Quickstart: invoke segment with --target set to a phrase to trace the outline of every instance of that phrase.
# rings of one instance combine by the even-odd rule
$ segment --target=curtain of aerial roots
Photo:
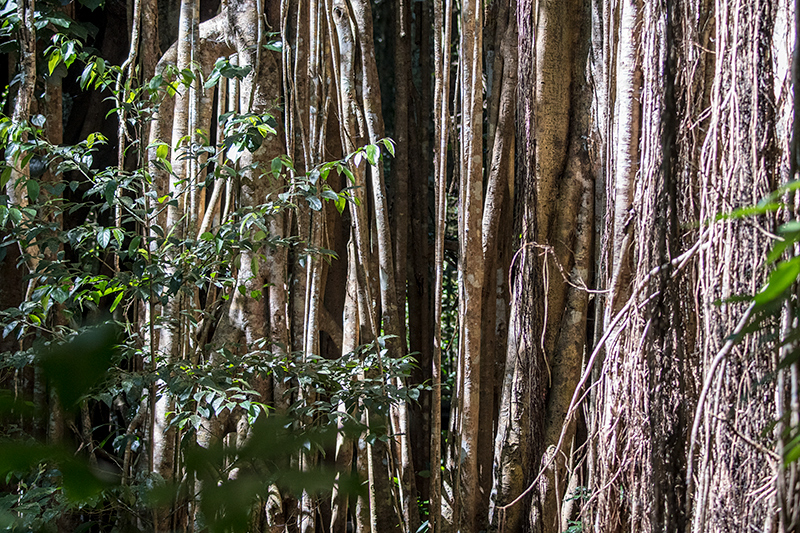
[[[323,161],[326,151],[327,118],[334,110],[334,89],[329,82],[332,57],[329,52],[329,33],[324,4],[313,1],[308,2],[298,1],[291,19],[296,21],[297,41],[293,81],[296,86],[294,111],[300,109],[292,125],[293,140],[299,138],[301,146],[294,152],[302,154],[302,167],[307,174]],[[305,261],[305,269],[298,269],[298,277],[302,277],[302,303],[298,308],[303,310],[302,325],[294,335],[303,339],[297,344],[305,356],[319,354],[319,324],[325,273],[325,265],[321,258],[309,257]],[[326,231],[325,210],[314,211],[303,205],[297,214],[297,230],[300,237],[312,244],[327,248],[331,247],[323,239]],[[304,492],[298,503],[298,526],[302,533],[315,531],[316,505],[311,496]],[[300,459],[302,468],[306,469],[314,465],[318,459],[314,454],[304,454]],[[299,396],[307,402],[315,401],[314,392],[309,390],[299,390]]]
[[[182,87],[176,98],[172,117],[163,116],[165,124],[170,117],[173,124],[164,126],[158,138],[163,138],[168,130],[172,133],[165,141],[171,144],[171,163],[174,173],[166,178],[166,190],[179,204],[167,206],[165,221],[159,221],[160,225],[179,239],[185,238],[187,230],[185,213],[194,206],[189,199],[193,194],[186,194],[186,184],[191,184],[190,175],[192,167],[187,157],[188,143],[184,143],[179,147],[175,146],[178,140],[183,139],[192,129],[192,102],[196,85],[191,89]],[[176,479],[174,458],[176,442],[175,428],[168,428],[169,413],[174,411],[174,401],[164,390],[156,392],[153,396],[156,401],[152,414],[152,427],[151,470],[169,481]],[[191,337],[184,329],[181,311],[184,307],[183,296],[176,293],[161,310],[158,349],[159,356],[168,362],[184,358],[187,354],[183,340]],[[176,61],[179,70],[190,68],[196,45],[197,20],[195,1],[183,0],[181,4]],[[155,512],[155,528],[160,531],[172,529],[171,521],[176,516],[163,507]],[[177,258],[179,251],[173,247],[168,258],[172,262]],[[167,265],[167,274],[175,274],[175,267]]]
[[[355,345],[374,341],[380,332],[394,337],[387,341],[388,355],[394,357],[404,355],[405,343],[401,341],[403,319],[398,305],[391,231],[382,165],[369,166],[362,163],[357,167],[351,164],[357,187],[351,192],[358,201],[350,204],[350,223],[348,253],[348,274],[343,317],[346,333],[343,338],[342,353],[352,351]],[[315,46],[333,51],[322,67],[328,74],[323,78],[336,80],[326,105],[338,105],[340,146],[332,152],[348,154],[368,143],[374,143],[384,135],[381,114],[381,100],[373,43],[370,3],[359,1],[350,3],[332,0],[327,5],[320,23],[328,30],[315,33],[326,39]],[[403,531],[417,531],[419,520],[414,482],[406,405],[399,405],[393,410],[387,426],[396,437],[385,444],[379,440],[369,444],[359,439],[356,462],[358,474],[369,479],[369,500],[360,498],[355,508],[355,525],[358,531],[384,531],[400,523]],[[343,527],[347,512],[347,496],[336,491],[332,503],[332,525],[334,529]],[[353,453],[353,445],[342,436],[337,445],[337,463],[347,466]],[[399,479],[400,483],[390,486],[391,478]],[[406,150],[408,146],[398,146],[398,150]],[[369,213],[374,214],[374,221],[368,218]]]
[[[287,150],[307,173],[326,160],[346,154],[383,136],[369,5],[363,2],[348,3],[330,0],[323,4],[316,2],[283,2],[281,30],[294,46],[284,50],[284,89],[287,96],[286,134]],[[329,287],[343,292],[343,331],[340,348],[343,354],[353,351],[357,345],[373,341],[381,330],[388,334],[399,334],[394,280],[390,278],[379,284],[378,263],[383,273],[393,274],[391,243],[388,233],[387,209],[380,166],[369,168],[362,162],[358,168],[351,164],[357,187],[352,192],[357,202],[350,205],[350,224],[346,259],[349,271],[344,285]],[[394,451],[380,442],[370,445],[360,439],[355,443],[341,434],[337,441],[335,460],[344,473],[353,466],[354,444],[358,445],[355,466],[360,476],[369,479],[369,498],[359,497],[356,503],[354,520],[357,531],[379,531],[393,527],[397,522],[392,501],[411,498],[402,508],[416,510],[412,492],[391,495],[388,480],[395,476],[402,480],[402,472],[395,473],[396,458],[402,455],[402,447]],[[323,320],[331,321],[325,308],[327,267],[320,258],[310,258],[305,264],[305,274],[299,283],[305,298],[294,306],[305,311],[293,319],[298,331],[303,331],[303,340],[294,346],[307,354],[319,354],[319,334]],[[330,206],[326,205],[321,212],[301,208],[297,215],[297,230],[301,237],[320,247],[333,248],[338,215],[332,215]],[[348,495],[335,488],[331,502],[331,530],[344,531],[348,518]],[[300,530],[313,532],[317,505],[305,494],[300,503]],[[345,186],[344,177],[331,175],[327,178],[332,187]],[[402,522],[417,527],[418,519],[406,514]],[[371,212],[377,216],[373,223],[366,215]]]
[[[698,262],[701,315],[698,327],[698,351],[702,356],[702,380],[710,386],[708,395],[698,407],[694,468],[693,530],[772,529],[778,520],[787,531],[796,520],[786,490],[795,491],[784,483],[781,459],[747,443],[746,439],[777,450],[772,444],[782,428],[764,435],[768,422],[782,416],[789,405],[783,402],[785,371],[765,386],[758,383],[776,367],[762,339],[748,338],[715,367],[713,362],[744,311],[742,304],[715,305],[715,300],[756,292],[764,282],[763,258],[769,241],[763,231],[773,229],[769,217],[712,226],[708,238],[711,246],[702,252]],[[775,102],[782,101],[785,110],[787,95],[780,97],[788,67],[775,78],[772,52],[774,23],[778,10],[775,2],[730,1],[716,11],[715,38],[717,61],[709,93],[711,112],[699,160],[701,192],[700,209],[704,219],[737,206],[755,203],[784,179],[789,158],[776,150],[788,146],[787,131],[777,131]],[[788,41],[785,29],[774,41],[784,50]],[[775,517],[776,504],[781,512]]]
[[[451,17],[444,15],[450,13],[451,1],[434,0],[434,31],[433,37],[435,78],[433,107],[435,150],[434,164],[435,188],[435,230],[434,261],[434,353],[432,358],[431,447],[430,445],[431,471],[429,518],[430,528],[433,533],[442,531],[441,495],[441,473],[442,429],[442,309],[446,213],[447,151],[449,114],[450,54]]]
[[[194,78],[191,87],[180,86],[176,97],[162,100],[150,128],[150,139],[171,145],[172,175],[155,166],[155,148],[148,155],[150,170],[158,198],[168,193],[179,202],[177,206],[170,206],[151,222],[180,238],[196,238],[213,224],[225,219],[240,203],[252,206],[256,198],[265,196],[245,187],[239,194],[235,189],[238,184],[216,184],[209,199],[201,188],[204,179],[200,170],[205,158],[192,149],[202,143],[198,131],[211,132],[214,89],[202,89],[202,80],[208,77],[217,58],[229,56],[239,49],[250,49],[256,41],[255,9],[239,11],[252,15],[252,21],[239,20],[229,21],[222,15],[198,25],[198,2],[184,1],[181,5],[178,41],[163,55],[155,70],[160,74],[167,65],[193,70]],[[198,291],[173,295],[160,313],[151,301],[148,315],[158,324],[157,339],[150,329],[151,344],[164,362],[185,359],[197,362],[201,354],[194,342],[196,337],[203,346],[208,340],[208,326],[195,333],[190,330],[189,312],[202,324],[208,324],[208,315],[216,300],[210,292],[206,297],[206,308],[201,311]],[[264,315],[252,301],[244,299],[236,290],[212,340],[216,346],[228,345],[232,350],[265,335]],[[174,428],[169,428],[166,413],[174,410],[170,396],[160,392],[151,408],[152,426],[151,469],[167,479],[179,479],[174,460],[177,435]],[[271,100],[261,93],[277,94],[277,83],[257,72],[263,91],[250,92],[252,81],[243,84],[243,91],[235,81],[219,93],[218,104],[220,110],[252,109],[263,112]],[[235,422],[213,416],[203,420],[197,439],[199,445],[205,446],[236,428]],[[166,530],[183,526],[196,509],[178,513],[156,512],[156,530]],[[255,278],[250,270],[252,262],[250,257],[243,257],[237,276],[243,284],[264,286],[267,280]],[[245,157],[245,165],[255,160],[262,163],[281,152],[274,139],[267,139],[260,153]],[[239,42],[232,38],[231,22],[237,27],[253,29],[238,32]],[[264,184],[248,175],[247,185],[264,189]],[[260,71],[275,70],[273,62],[262,62]],[[255,53],[243,59],[250,65],[256,65]],[[175,249],[167,259],[175,261],[179,252]],[[212,352],[205,356],[213,358],[216,352]]]
[[[789,159],[778,154],[776,136],[774,102],[781,102],[778,112],[788,114],[783,77],[774,77],[771,51],[776,17],[780,27],[774,37],[786,63],[788,34],[786,12],[769,2],[681,2],[670,4],[671,24],[664,4],[620,0],[618,9],[604,9],[603,53],[609,73],[598,86],[607,88],[597,101],[605,101],[606,129],[607,221],[605,269],[610,292],[605,302],[605,327],[611,329],[595,389],[590,420],[590,498],[583,517],[603,530],[670,530],[719,531],[770,530],[793,517],[778,512],[780,500],[789,498],[781,464],[768,423],[784,413],[784,391],[794,374],[781,373],[776,380],[762,381],[776,366],[760,338],[749,337],[733,348],[725,342],[747,310],[744,303],[717,303],[736,295],[755,293],[765,280],[763,262],[773,224],[768,217],[697,225],[735,207],[755,203],[776,185]]]

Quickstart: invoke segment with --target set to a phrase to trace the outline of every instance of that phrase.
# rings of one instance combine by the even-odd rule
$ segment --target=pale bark
[[[20,66],[22,76],[17,93],[14,99],[12,117],[12,124],[16,127],[26,127],[29,123],[31,112],[31,106],[34,102],[34,91],[36,83],[36,28],[34,24],[35,0],[20,0],[17,5],[17,15],[20,22],[18,34]],[[28,165],[22,166],[26,153],[20,153],[17,158],[6,158],[6,164],[12,168],[10,178],[5,187],[10,204],[23,207],[28,204],[28,200],[24,193],[25,187],[25,181],[30,175]],[[21,139],[25,142],[28,138],[27,133],[22,135]]]
[[[288,301],[286,295],[287,250],[279,245],[276,249],[264,245],[253,251],[242,251],[237,276],[238,284],[245,287],[245,296],[235,290],[230,312],[232,326],[239,330],[246,349],[251,349],[254,343],[264,338],[269,338],[273,357],[282,357],[290,345],[288,322]],[[229,38],[235,45],[239,66],[252,66],[252,72],[241,81],[238,97],[238,107],[242,113],[269,114],[277,115],[276,103],[280,93],[281,71],[275,53],[262,50],[264,42],[264,23],[261,3],[247,0],[230,4],[227,11]],[[283,136],[279,130],[277,135],[266,135],[257,151],[243,153],[238,163],[243,169],[238,197],[241,207],[245,208],[259,206],[283,188],[282,180],[267,173],[273,159],[283,153]],[[276,398],[275,405],[279,408],[285,408],[290,400],[284,396],[285,386],[273,390],[273,380],[260,378],[253,384],[262,401],[271,402]],[[281,511],[277,489],[271,486],[271,497],[263,504],[269,511],[267,527],[274,528],[287,520],[285,508]],[[284,214],[279,213],[266,220],[271,236],[282,238],[286,234]]]
[[[375,131],[382,133],[383,126],[380,114],[380,99],[375,93],[378,88],[373,54],[371,68],[366,65],[372,53],[371,24],[365,29],[365,18],[369,13],[368,5],[353,5],[353,13],[344,2],[334,1],[332,12],[332,21],[336,30],[339,53],[339,107],[342,111],[341,129],[344,152],[352,152],[358,147],[357,142],[365,137],[374,143],[378,138]],[[379,276],[372,270],[368,240],[369,224],[366,218],[366,177],[362,168],[351,165],[357,188],[352,192],[361,207],[351,204],[352,228],[356,246],[359,308],[359,323],[366,327],[369,342],[377,338],[380,327],[373,298],[372,287],[379,281],[381,306],[384,314],[383,329],[386,334],[397,334],[397,324],[394,273],[382,175],[379,164],[371,168],[373,193],[377,216],[382,218],[377,235],[379,268]],[[382,442],[367,446],[370,499],[370,521],[373,532],[393,527],[395,521],[388,484],[388,472],[383,466],[387,451]],[[355,69],[355,36],[352,31],[351,20],[355,21],[357,32],[363,40],[366,31],[370,38],[366,45],[362,43],[362,68],[368,71],[362,88],[363,112],[356,100]],[[358,131],[357,126],[363,116],[367,132]],[[387,345],[397,346],[396,338]],[[394,304],[395,316],[390,314]]]
[[[541,438],[541,431],[530,427],[530,414],[531,392],[539,392],[534,387],[541,384],[532,381],[531,368],[526,356],[531,351],[536,349],[534,340],[527,330],[526,316],[529,312],[525,296],[528,291],[525,285],[532,269],[530,253],[523,249],[517,259],[518,275],[513,279],[508,339],[508,345],[495,440],[493,475],[493,486],[490,499],[489,519],[493,527],[507,531],[519,531],[523,528],[525,516],[525,505],[518,504],[507,508],[503,508],[516,499],[525,490],[527,482],[527,469],[533,456],[529,443]]]
[[[405,355],[407,334],[424,367],[412,379],[432,384],[430,409],[395,405],[389,420],[370,420],[389,429],[389,445],[338,438],[334,459],[341,475],[356,470],[370,485],[351,515],[339,478],[328,510],[307,493],[297,502],[271,488],[250,528],[323,530],[344,531],[353,524],[360,532],[413,531],[419,526],[416,471],[430,469],[431,531],[564,531],[573,519],[596,531],[789,531],[800,521],[798,465],[783,466],[780,456],[800,418],[800,370],[775,370],[790,348],[771,354],[772,333],[785,336],[795,328],[791,301],[778,322],[736,344],[725,341],[746,308],[730,298],[759,291],[770,269],[761,267],[779,220],[795,222],[797,199],[791,197],[779,215],[712,222],[718,214],[756,201],[796,173],[798,155],[785,153],[795,108],[786,50],[792,45],[791,6],[772,0],[706,0],[662,4],[630,0],[514,0],[489,3],[434,1],[434,80],[430,80],[427,3],[401,1],[377,8],[365,0],[282,0],[280,12],[282,58],[266,50],[263,1],[225,0],[221,15],[196,29],[198,1],[185,0],[179,41],[160,62],[207,73],[218,56],[253,68],[252,74],[219,97],[218,111],[274,113],[283,130],[240,160],[241,178],[217,183],[207,211],[199,184],[202,162],[180,157],[198,128],[211,131],[211,92],[180,89],[178,100],[164,99],[153,118],[149,139],[133,139],[120,115],[118,169],[129,168],[124,149],[158,140],[171,145],[174,177],[160,170],[149,153],[155,193],[179,199],[176,207],[157,204],[144,229],[155,258],[158,224],[178,240],[198,236],[294,185],[324,161],[344,157],[383,137],[379,68],[395,62],[395,157],[390,181],[383,176],[384,163],[351,165],[355,183],[330,175],[330,187],[348,187],[354,198],[340,222],[329,204],[315,212],[298,196],[298,209],[265,220],[271,238],[293,237],[314,247],[347,250],[347,268],[282,247],[243,251],[232,268],[235,287],[219,321],[210,310],[219,297],[216,288],[173,295],[159,315],[155,293],[148,306],[150,370],[156,371],[156,357],[196,359],[208,341],[215,346],[206,362],[213,363],[222,346],[242,355],[263,342],[277,359],[296,351],[330,358],[390,334],[389,356]],[[36,112],[47,114],[47,142],[58,145],[62,95],[56,85],[45,85],[44,100],[36,101],[33,0],[23,0],[19,8],[22,79],[12,111],[14,125],[22,125]],[[177,435],[164,432],[173,403],[162,385],[126,431],[130,437],[147,414],[151,471],[176,482],[183,479]],[[131,0],[133,31],[119,86],[133,80],[137,62],[146,78],[158,69],[158,12],[155,0]],[[457,352],[445,490],[442,483],[442,328],[460,320]],[[428,95],[416,93],[415,79],[425,94],[435,79],[434,254],[429,258]],[[287,384],[271,378],[254,380],[261,399],[284,412],[294,400],[317,400],[307,389],[290,398]],[[201,420],[196,443],[205,447],[246,422],[226,415]],[[18,372],[19,384],[38,406],[50,402],[41,373],[31,367]],[[458,195],[458,239],[445,240],[448,171]],[[443,294],[445,252],[459,257],[459,295]],[[26,168],[13,168],[8,202],[26,206]],[[160,509],[156,530],[186,528],[183,509]],[[297,168],[275,179],[264,174],[273,157],[287,151]],[[208,303],[198,335],[188,317],[203,294]],[[92,449],[90,410],[83,404],[81,439]],[[123,483],[133,484],[133,449],[124,451]],[[444,296],[461,300],[457,319],[442,313]],[[292,466],[312,471],[317,457],[294,454]],[[685,417],[696,416],[688,452]],[[64,432],[54,410],[52,439]],[[459,45],[452,46],[450,24],[456,19]],[[585,489],[589,499],[563,500]],[[460,137],[448,147],[450,128]]]
[[[537,5],[537,11],[533,18],[536,35],[533,114],[533,134],[536,138],[535,151],[535,170],[537,178],[537,191],[536,240],[540,243],[546,243],[558,201],[558,179],[563,172],[568,146],[570,95],[570,85],[572,77],[573,36],[577,6],[557,1],[547,0]]]
[[[611,294],[607,301],[606,321],[623,305],[629,292],[629,287],[632,271],[631,240],[632,236],[631,211],[634,180],[639,167],[639,137],[641,125],[641,97],[642,75],[639,57],[640,42],[638,29],[642,23],[640,0],[621,0],[618,50],[616,56],[615,81],[616,87],[614,121],[616,129],[613,136],[615,146],[613,179],[610,185],[613,189],[613,229],[611,249],[613,272],[611,282]]]
[[[337,471],[337,482],[334,486],[331,497],[331,518],[330,529],[331,533],[341,533],[346,531],[349,495],[345,492],[340,491],[338,483],[341,476],[351,473],[354,449],[354,444],[351,438],[343,434],[341,422],[337,436],[335,456]],[[346,292],[343,316],[343,330],[344,334],[341,347],[342,356],[352,352],[357,348],[358,333],[357,277],[355,271],[356,257],[354,244],[351,240],[347,247],[348,272]],[[340,404],[338,408],[340,412],[344,412],[344,405]]]
[[[517,83],[516,29],[515,2],[501,2],[498,6],[495,18],[494,67],[492,73],[494,77],[488,125],[491,143],[487,170],[486,197],[484,201],[482,220],[483,287],[481,324],[482,332],[480,415],[481,424],[478,437],[480,489],[483,494],[490,494],[492,487],[492,468],[494,449],[495,414],[499,406],[496,400],[502,387],[502,381],[499,369],[505,359],[504,324],[504,294],[507,286],[508,260],[501,252],[511,241],[511,234],[500,231],[501,218],[508,220],[513,204],[510,196],[509,175],[513,176],[514,160],[514,126],[515,94]]]
[[[185,87],[177,94],[172,126],[171,161],[174,174],[169,176],[169,193],[180,205],[169,205],[166,211],[165,232],[179,239],[183,239],[185,229],[184,225],[185,205],[183,201],[181,181],[189,179],[187,161],[180,157],[183,151],[177,145],[192,127],[189,121],[189,92]],[[157,383],[154,392],[156,399],[153,415],[152,440],[152,459],[151,469],[168,482],[175,478],[176,429],[169,424],[168,414],[175,411],[174,400],[164,389],[165,383]],[[180,327],[181,321],[182,299],[180,293],[172,296],[162,308],[158,345],[158,353],[167,363],[179,359],[183,354],[182,332]],[[176,64],[179,71],[190,67],[192,55],[193,33],[196,28],[194,0],[182,0]],[[158,531],[170,530],[171,519],[167,509],[156,509],[154,528]],[[178,255],[174,247],[167,257],[169,262],[165,268],[167,275],[174,275],[176,271],[173,262]]]
[[[382,166],[380,163],[370,167],[373,202],[375,213],[378,264],[380,275],[380,295],[383,314],[382,321],[385,334],[398,336],[400,332],[400,317],[397,300],[390,224],[388,214],[388,206]],[[352,3],[352,15],[356,33],[360,45],[362,85],[361,89],[364,121],[368,141],[373,144],[384,136],[384,128],[381,110],[381,101],[379,80],[376,66],[373,39],[371,10],[366,0],[357,0]],[[398,338],[387,341],[392,356],[402,355]]]
[[[460,55],[462,62],[461,104],[462,108],[459,201],[459,253],[460,307],[462,317],[459,352],[463,372],[460,377],[461,391],[461,425],[458,438],[460,471],[459,489],[461,493],[459,528],[469,531],[479,530],[486,503],[479,495],[480,482],[478,436],[480,430],[481,322],[481,306],[484,274],[483,270],[481,228],[483,201],[482,178],[483,174],[482,139],[483,134],[482,47],[483,10],[480,2],[466,2],[462,9]]]
[[[434,99],[434,128],[435,150],[434,165],[436,210],[435,214],[434,285],[434,340],[431,377],[433,389],[432,400],[431,451],[430,526],[433,533],[442,532],[442,486],[441,477],[442,445],[442,329],[444,254],[447,198],[447,153],[449,113],[450,69],[451,1],[434,0],[434,56],[435,76]]]

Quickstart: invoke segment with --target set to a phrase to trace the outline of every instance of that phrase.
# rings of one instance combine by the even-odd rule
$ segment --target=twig
[[[760,452],[768,456],[775,461],[781,461],[781,456],[776,452],[767,448],[761,444],[753,440],[739,431],[731,421],[727,418],[722,417],[715,413],[712,413],[711,416],[725,423],[729,430],[746,443]]]
[[[567,275],[563,266],[556,256],[555,251],[552,246],[531,241],[522,244],[513,257],[509,267],[509,280],[514,265],[521,251],[530,246],[542,250],[542,255],[552,255],[554,262],[558,268],[565,283],[576,289],[584,291],[590,294],[608,294],[612,289],[597,290],[599,289],[589,289],[587,285],[578,276],[579,285],[571,281]]]

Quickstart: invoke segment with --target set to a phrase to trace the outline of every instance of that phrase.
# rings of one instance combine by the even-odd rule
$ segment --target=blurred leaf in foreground
[[[41,362],[42,368],[50,384],[55,388],[64,407],[70,409],[105,376],[112,363],[117,344],[117,328],[110,324],[100,326],[85,330],[68,341],[51,347],[43,355]]]

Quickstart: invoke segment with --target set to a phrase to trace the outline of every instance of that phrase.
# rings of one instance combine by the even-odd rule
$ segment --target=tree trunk
[[[461,18],[461,30],[460,57],[462,62],[460,163],[459,210],[459,263],[461,328],[459,352],[462,359],[461,390],[461,422],[458,439],[458,447],[461,502],[458,530],[479,531],[486,502],[479,495],[480,482],[478,437],[480,430],[481,352],[481,308],[484,274],[482,256],[481,224],[483,203],[482,173],[483,169],[482,144],[483,129],[482,48],[483,11],[480,3],[468,2],[463,7]]]

